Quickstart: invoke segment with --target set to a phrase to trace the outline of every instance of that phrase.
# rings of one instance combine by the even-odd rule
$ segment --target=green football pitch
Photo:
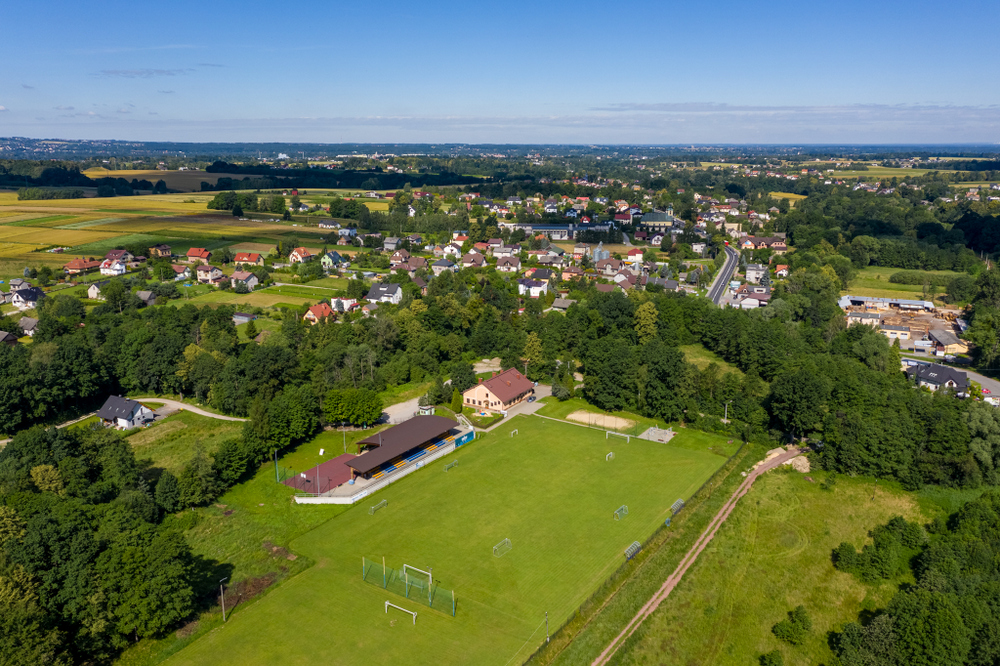
[[[493,664],[522,663],[545,639],[545,612],[554,631],[624,560],[624,551],[633,541],[645,541],[670,514],[670,505],[679,498],[688,499],[726,460],[707,448],[727,448],[725,438],[682,429],[670,444],[615,437],[605,440],[605,432],[524,415],[382,490],[292,543],[292,550],[312,558],[317,564],[235,615],[229,623],[204,636],[171,658],[174,664]],[[362,557],[380,562],[384,555],[388,567],[432,568],[436,584],[456,593],[457,613],[454,617],[362,581]],[[508,537],[514,547],[502,557],[494,557],[493,546]],[[386,600],[418,613],[415,625],[408,615],[384,606]],[[371,516],[368,508],[384,499],[388,504]],[[629,514],[616,522],[614,512],[625,504]],[[457,460],[458,465],[445,472],[444,465]]]

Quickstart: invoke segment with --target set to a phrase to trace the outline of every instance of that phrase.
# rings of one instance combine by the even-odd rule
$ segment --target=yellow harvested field
[[[86,230],[75,230],[47,229],[36,227],[14,227],[6,226],[0,228],[0,242],[32,243],[42,245],[78,245],[102,240],[113,237],[118,234],[105,232]]]
[[[369,210],[374,211],[389,211],[389,202],[385,201],[380,201],[370,202],[366,201],[365,204]]]
[[[795,201],[805,199],[807,195],[802,195],[793,193],[781,192],[770,192],[769,195],[774,198],[780,198],[787,199]]]
[[[121,170],[113,171],[98,167],[89,169],[84,172],[87,176],[93,179],[109,177],[118,178],[147,180],[154,184],[159,180],[163,180],[169,189],[177,190],[185,192],[201,192],[201,182],[207,182],[215,186],[219,178],[228,177],[241,180],[245,175],[216,173],[210,173],[203,171],[171,171],[149,170]]]
[[[38,248],[45,247],[44,245],[35,245],[19,243],[4,242],[0,242],[0,257],[14,257],[29,253]]]
[[[195,297],[186,302],[215,306],[222,304],[248,305],[258,307],[269,307],[281,303],[293,305],[313,304],[326,293],[321,290],[316,290],[321,293],[314,299],[310,299],[288,295],[265,293],[235,294],[235,292],[223,294],[216,292],[211,292],[201,297]]]

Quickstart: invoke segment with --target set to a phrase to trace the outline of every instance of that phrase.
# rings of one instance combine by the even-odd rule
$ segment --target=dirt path
[[[669,595],[680,581],[683,576],[714,537],[718,530],[732,512],[738,502],[748,491],[757,477],[800,454],[801,450],[787,451],[760,466],[750,473],[716,515],[662,586],[618,635],[593,662],[591,666],[602,666],[608,663],[618,649],[659,606]]]

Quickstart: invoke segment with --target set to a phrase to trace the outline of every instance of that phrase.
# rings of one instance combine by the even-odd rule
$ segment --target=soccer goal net
[[[495,545],[493,549],[493,553],[495,557],[501,557],[512,549],[512,544],[509,538],[505,538],[504,540]]]
[[[609,452],[606,456],[606,461],[610,461],[614,459],[616,457],[615,456],[614,452]]]
[[[630,435],[611,431],[606,431],[606,440],[608,440],[610,436],[614,435],[617,436],[622,437],[626,439],[627,443],[630,443]]]
[[[374,515],[378,510],[383,508],[387,506],[387,500],[383,500],[376,504],[370,507],[369,514]]]
[[[678,499],[676,502],[671,505],[672,514],[676,515],[680,510],[684,508],[685,503],[682,499]]]
[[[459,461],[455,460],[445,465],[444,470],[447,471],[457,466],[458,462]]]
[[[629,513],[627,505],[623,505],[617,509],[614,513],[614,518],[616,521],[621,519]]]

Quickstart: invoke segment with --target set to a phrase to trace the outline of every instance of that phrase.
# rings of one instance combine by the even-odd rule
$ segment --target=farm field
[[[510,424],[521,432],[511,439],[505,427],[394,484],[290,543],[293,551],[317,564],[235,615],[227,626],[210,632],[173,657],[169,663],[185,664],[334,662],[339,664],[452,663],[503,664],[525,658],[543,641],[545,611],[552,626],[559,626],[624,561],[623,550],[634,540],[644,541],[670,513],[670,503],[695,492],[727,459],[706,451],[639,440],[608,442],[602,432],[533,417],[517,416]],[[394,595],[361,580],[361,557],[375,559],[384,555],[390,565],[432,566],[441,586],[456,591],[458,610],[455,618]],[[407,615],[384,613],[385,599],[419,612],[415,627]],[[492,546],[507,537],[514,548],[501,558],[493,557]],[[620,521],[613,520],[613,511],[626,503],[630,514]],[[388,507],[371,516],[367,507],[384,498]],[[442,467],[455,459],[460,465],[446,474]],[[616,459],[605,462],[605,453],[613,448]]]
[[[769,195],[774,198],[780,198],[787,199],[791,200],[793,204],[796,202],[807,198],[806,195],[784,192],[770,192]]]
[[[825,472],[806,474],[776,471],[760,478],[665,603],[647,620],[637,639],[618,655],[616,664],[654,663],[740,665],[755,663],[758,655],[780,648],[787,666],[833,662],[827,633],[856,618],[860,610],[884,606],[894,591],[891,585],[869,588],[850,575],[836,571],[831,562],[831,551],[845,540],[861,548],[870,529],[896,515],[925,522],[942,510],[912,493],[879,483],[872,503],[873,480],[840,476],[832,490],[824,490],[818,482],[825,478]],[[802,645],[793,647],[779,641],[769,630],[791,609],[802,603],[812,618],[813,628]]]

